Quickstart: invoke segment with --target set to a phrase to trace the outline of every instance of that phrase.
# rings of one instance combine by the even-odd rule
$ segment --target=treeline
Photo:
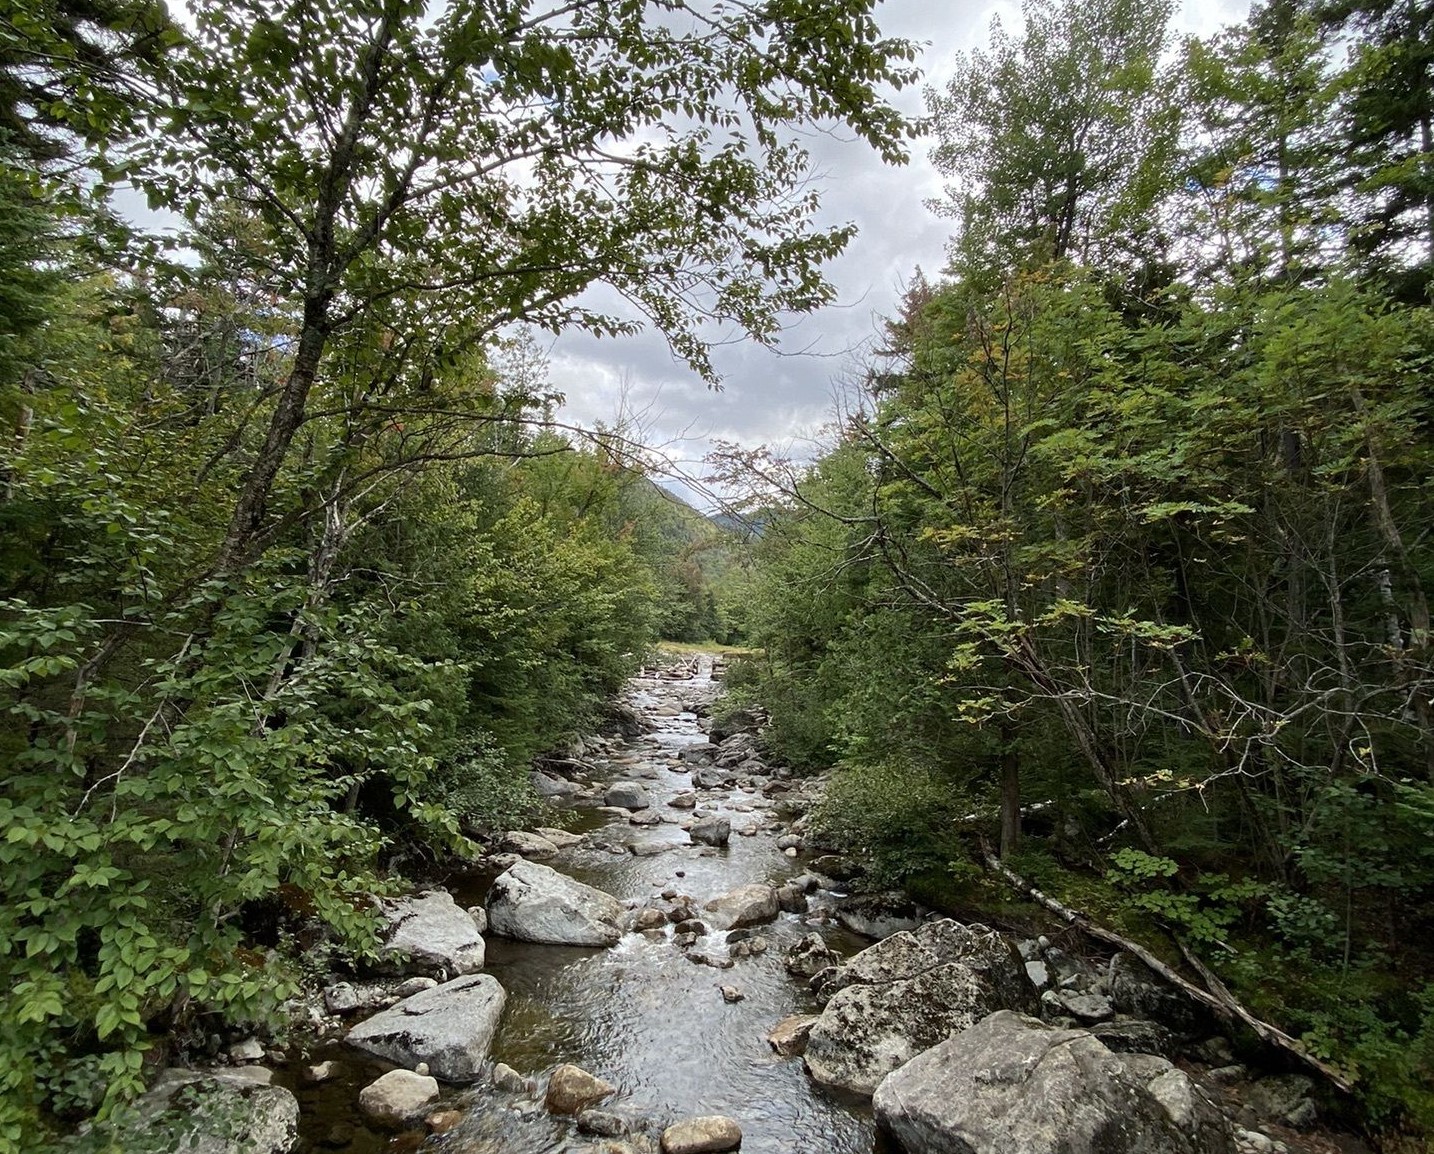
[[[1273,1],[1214,38],[1172,45],[1165,4],[1030,0],[1021,32],[999,30],[928,101],[955,234],[943,276],[913,282],[858,406],[822,459],[802,471],[759,457],[724,462],[769,509],[752,634],[767,656],[747,671],[773,713],[772,737],[796,764],[842,766],[823,818],[826,836],[864,861],[869,886],[897,884],[956,906],[998,901],[981,868],[984,841],[1048,892],[1150,941],[1193,950],[1245,1000],[1345,1072],[1389,1146],[1434,1124],[1434,746],[1429,588],[1434,578],[1434,335],[1429,296],[1434,265],[1434,9],[1427,3]]]
[[[719,624],[697,559],[711,530],[652,486],[621,429],[568,429],[523,325],[615,336],[652,323],[682,359],[711,379],[706,326],[772,340],[781,314],[811,310],[832,297],[820,268],[852,234],[816,226],[801,132],[840,123],[895,163],[909,130],[879,90],[909,80],[910,45],[879,37],[866,2],[827,9],[783,1],[760,13],[654,4],[189,2],[180,21],[149,0],[14,0],[0,16],[0,1015],[0,1149],[35,1149],[91,1113],[112,1113],[169,1059],[168,1046],[265,1020],[294,989],[304,948],[361,958],[371,946],[370,899],[400,864],[458,854],[529,805],[528,760],[584,729],[659,631],[704,634]]]

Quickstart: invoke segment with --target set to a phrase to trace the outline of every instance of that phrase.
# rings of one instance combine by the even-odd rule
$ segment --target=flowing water
[[[627,934],[613,949],[595,950],[527,944],[488,937],[487,969],[508,991],[508,1003],[491,1056],[539,1083],[559,1063],[572,1062],[619,1087],[603,1108],[643,1122],[649,1134],[682,1117],[724,1113],[740,1122],[745,1154],[871,1154],[877,1141],[868,1105],[834,1098],[808,1080],[800,1059],[780,1059],[765,1042],[768,1031],[785,1016],[817,1009],[804,988],[786,973],[782,959],[796,938],[817,929],[844,955],[866,945],[817,916],[782,914],[775,923],[756,929],[771,944],[766,953],[736,960],[729,970],[696,963],[670,941],[672,929]],[[699,791],[699,813],[714,812],[731,820],[731,844],[721,849],[694,846],[677,823],[691,815],[666,803],[693,787],[679,750],[706,740],[692,712],[672,710],[714,696],[710,661],[703,661],[695,677],[677,682],[653,676],[634,680],[628,699],[649,714],[660,712],[657,732],[610,747],[597,763],[599,780],[635,780],[644,786],[663,825],[634,827],[626,815],[576,806],[565,824],[588,838],[546,863],[629,904],[655,903],[666,890],[690,896],[696,904],[753,881],[777,885],[802,872],[801,862],[785,856],[775,844],[784,829],[773,817],[774,804],[754,790]],[[479,1087],[443,1103],[466,1112],[463,1124],[422,1148],[454,1154],[569,1154],[606,1149],[598,1140],[575,1133],[570,1120],[550,1117],[536,1098]],[[359,1078],[311,1092],[305,1108],[327,1117],[308,1127],[307,1149],[365,1154],[384,1149],[384,1139],[368,1132],[348,1133],[346,1143],[322,1140],[336,1113],[352,1115]],[[491,876],[480,875],[447,882],[461,906],[481,903]],[[725,934],[713,933],[698,941],[699,951],[724,956]],[[736,986],[744,999],[729,1005],[718,988]]]

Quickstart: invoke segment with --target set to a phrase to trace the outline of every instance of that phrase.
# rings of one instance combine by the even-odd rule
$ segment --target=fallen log
[[[1066,906],[1038,889],[1014,872],[984,844],[982,849],[986,867],[1065,922],[1093,938],[1118,947],[1136,957],[1151,970],[1194,1000],[1228,1021],[1239,1021],[1268,1045],[1290,1055],[1344,1093],[1352,1093],[1352,1086],[1336,1069],[1309,1053],[1300,1042],[1275,1026],[1258,1018],[1239,1002],[1220,979],[1181,942],[1180,947],[1184,956],[1208,988],[1197,986],[1138,943],[1095,923],[1085,915]]]

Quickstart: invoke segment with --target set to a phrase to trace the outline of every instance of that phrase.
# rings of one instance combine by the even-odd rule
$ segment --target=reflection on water
[[[609,950],[565,948],[488,939],[488,970],[505,986],[509,999],[492,1057],[537,1080],[561,1062],[574,1062],[620,1088],[603,1108],[650,1123],[653,1131],[683,1116],[729,1114],[742,1125],[746,1154],[871,1154],[874,1140],[869,1105],[837,1100],[809,1081],[799,1059],[778,1059],[764,1039],[782,1017],[815,1009],[806,991],[788,976],[781,961],[792,941],[814,928],[791,914],[774,923],[756,930],[771,943],[765,954],[737,959],[729,970],[696,963],[670,942],[671,928],[626,936]],[[571,829],[597,831],[588,845],[568,851],[550,864],[633,905],[656,900],[664,890],[690,896],[697,905],[736,886],[756,882],[779,884],[802,869],[776,849],[771,804],[757,792],[737,789],[700,795],[702,807],[730,818],[734,834],[724,850],[693,846],[676,823],[689,815],[665,803],[691,787],[688,772],[674,772],[680,748],[705,741],[691,712],[658,718],[659,731],[614,752],[606,777],[639,780],[668,824],[638,828],[618,814],[586,809],[572,815]],[[470,1112],[460,1128],[424,1147],[456,1154],[553,1154],[595,1150],[594,1140],[574,1134],[568,1121],[550,1118],[533,1100],[484,1088],[469,1092],[454,1104]],[[679,684],[644,679],[629,700],[650,712],[690,701],[713,688],[706,674]],[[481,902],[489,878],[481,875],[448,882],[460,904]],[[822,928],[836,948],[847,954],[863,944],[838,930]],[[698,942],[702,952],[725,956],[725,936],[717,932]],[[729,1005],[718,990],[723,985],[737,986],[745,999]],[[655,854],[639,856],[625,850],[630,844]]]

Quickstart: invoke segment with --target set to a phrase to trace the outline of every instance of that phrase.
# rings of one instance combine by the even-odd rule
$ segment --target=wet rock
[[[627,1121],[621,1116],[611,1112],[593,1109],[586,1109],[579,1114],[576,1123],[578,1131],[585,1135],[601,1137],[618,1137],[627,1133],[628,1129]]]
[[[818,1018],[814,1015],[792,1015],[779,1022],[767,1036],[767,1041],[774,1051],[784,1057],[800,1056],[805,1052],[811,1028]]]
[[[330,1059],[322,1062],[303,1067],[300,1072],[300,1082],[306,1085],[315,1085],[331,1080],[339,1074],[342,1068],[341,1064]]]
[[[766,952],[769,947],[769,943],[765,937],[759,936],[754,936],[740,941],[731,947],[730,954],[734,959],[741,959],[753,956],[758,956]]]
[[[610,1096],[616,1092],[616,1087],[575,1065],[565,1064],[556,1068],[550,1076],[544,1099],[545,1105],[550,1112],[562,1114],[576,1114]]]
[[[668,923],[668,916],[663,910],[652,907],[644,907],[633,912],[629,920],[631,929],[638,932],[665,927]]]
[[[680,752],[680,761],[691,766],[704,767],[710,765],[718,752],[718,747],[710,743],[688,746]]]
[[[729,957],[706,950],[690,949],[685,956],[695,964],[706,965],[710,967],[724,970],[733,968],[735,962]]]
[[[297,1140],[299,1109],[296,1097],[284,1087],[271,1085],[252,1067],[245,1070],[166,1070],[139,1100],[113,1137],[115,1150],[173,1149],[192,1154],[287,1154]]]
[[[725,985],[718,987],[724,1002],[728,1004],[734,1004],[745,1000],[745,995],[738,987]]]
[[[827,1003],[811,1033],[805,1060],[808,1071],[818,1083],[869,1096],[883,1077],[952,1033],[967,1029],[995,1010],[1010,1007],[1034,1011],[1038,1002],[1017,952],[1003,936],[983,926],[965,926],[949,919],[925,924],[915,933],[900,932],[854,956],[825,978],[817,992]]]
[[[523,831],[509,831],[504,836],[500,844],[500,849],[527,858],[544,858],[554,856],[558,851],[557,845],[540,834]]]
[[[710,791],[723,788],[729,781],[733,780],[733,775],[728,772],[715,768],[703,768],[693,773],[691,780],[693,786],[698,789]]]
[[[671,939],[673,945],[680,949],[687,949],[694,945],[698,939],[699,935],[691,932],[676,932]]]
[[[609,895],[540,864],[522,861],[512,866],[495,880],[488,896],[489,930],[501,936],[538,943],[586,946],[611,946],[620,939],[623,910],[619,903]]]
[[[533,1085],[532,1081],[519,1073],[509,1065],[499,1062],[494,1065],[491,1074],[491,1083],[496,1088],[510,1093],[521,1094],[531,1092]]]
[[[1003,1010],[920,1054],[881,1081],[873,1100],[879,1123],[910,1154],[944,1154],[955,1149],[972,1154],[1070,1154],[1075,1151],[1099,1151],[1103,1154],[1233,1154],[1231,1135],[1221,1116],[1177,1070],[1167,1069],[1155,1077],[1161,1097],[1087,1031],[1058,1030],[1018,1013]]]
[[[359,1095],[359,1108],[368,1116],[383,1124],[396,1126],[418,1116],[439,1093],[439,1086],[436,1078],[420,1075],[409,1070],[397,1069],[388,1072],[362,1089]]]
[[[708,932],[706,926],[701,920],[694,918],[686,918],[674,925],[675,932],[683,934],[691,934],[695,937],[704,936]]]
[[[731,833],[731,823],[726,817],[708,817],[697,821],[688,832],[693,843],[715,846],[724,846],[728,843]]]
[[[456,904],[449,892],[439,889],[383,903],[382,910],[387,926],[384,952],[389,955],[407,955],[418,968],[440,971],[447,977],[469,974],[482,969],[485,959],[485,943],[471,916]]]
[[[662,816],[657,812],[650,810],[644,810],[633,814],[628,819],[631,825],[642,827],[650,827],[662,824]]]
[[[671,808],[691,810],[695,808],[697,801],[695,794],[689,793],[683,793],[675,796],[667,803]]]
[[[738,1149],[742,1140],[742,1133],[739,1125],[733,1119],[723,1116],[706,1116],[684,1120],[668,1127],[662,1132],[661,1143],[662,1154],[717,1154]]]
[[[826,970],[835,968],[841,961],[840,955],[830,948],[819,934],[812,933],[804,936],[789,950],[784,963],[788,972],[799,977],[812,978]]]
[[[440,1110],[429,1114],[425,1119],[425,1124],[431,1134],[440,1135],[447,1133],[454,1129],[462,1122],[464,1117],[463,1113],[457,1110]]]
[[[804,840],[800,835],[794,834],[787,834],[778,838],[776,844],[777,848],[784,851],[790,849],[801,851],[804,844]]]
[[[709,924],[718,929],[727,929],[761,924],[773,920],[779,912],[775,889],[758,883],[739,887],[707,902],[704,906]]]
[[[849,899],[836,910],[836,918],[844,927],[862,936],[880,940],[902,931],[913,931],[919,927],[924,911],[899,893],[859,894]]]
[[[646,790],[638,783],[630,781],[621,781],[609,786],[604,795],[605,805],[630,810],[642,810],[648,808],[650,803]]]
[[[779,908],[784,912],[801,914],[807,912],[808,902],[805,892],[799,885],[790,882],[778,888],[776,892]]]
[[[427,1061],[433,1074],[444,1081],[464,1083],[478,1080],[506,1000],[504,989],[490,975],[469,975],[415,995],[357,1025],[345,1036],[348,1045],[408,1068]]]

